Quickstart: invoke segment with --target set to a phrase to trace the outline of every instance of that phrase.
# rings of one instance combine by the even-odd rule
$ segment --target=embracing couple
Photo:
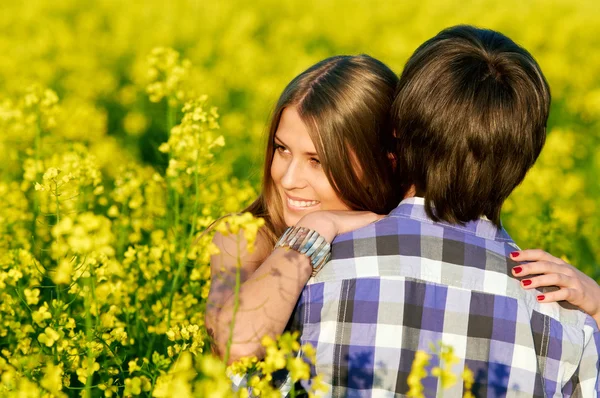
[[[233,297],[236,269],[241,258],[240,300],[233,331],[230,361],[251,355],[262,356],[261,336],[281,334],[286,328],[300,329],[302,343],[311,342],[316,349],[315,371],[329,386],[328,396],[401,397],[409,391],[407,380],[416,352],[439,342],[452,346],[460,362],[451,369],[457,374],[467,365],[474,373],[473,395],[480,397],[507,396],[597,396],[599,391],[600,289],[595,282],[560,259],[537,249],[520,251],[500,223],[501,206],[535,162],[544,144],[551,94],[541,70],[530,54],[501,33],[463,25],[446,29],[421,45],[409,59],[399,79],[385,64],[365,55],[332,57],[315,64],[289,83],[278,101],[270,124],[262,193],[247,210],[266,220],[250,253],[239,241],[244,235],[227,237],[217,234],[214,241],[222,252],[211,259],[212,282],[206,320],[217,353],[225,353],[235,306]],[[442,389],[440,380],[430,376],[422,381],[427,393]],[[443,393],[454,398],[462,395],[463,386],[459,382]],[[553,291],[545,292],[544,286],[559,286]]]

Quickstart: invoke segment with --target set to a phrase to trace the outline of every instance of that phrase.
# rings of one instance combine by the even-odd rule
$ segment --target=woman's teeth
[[[311,207],[316,205],[320,203],[319,201],[300,201],[294,200],[287,198],[288,204],[294,207]]]

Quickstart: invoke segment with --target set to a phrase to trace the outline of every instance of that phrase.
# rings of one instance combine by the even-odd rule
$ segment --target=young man
[[[307,284],[298,303],[295,322],[302,325],[302,340],[316,345],[317,357],[316,371],[330,386],[331,396],[403,396],[409,391],[408,378],[417,350],[430,352],[430,346],[442,342],[453,347],[459,362],[449,369],[459,376],[466,365],[474,374],[473,394],[478,397],[505,396],[598,396],[598,390],[600,331],[592,318],[577,310],[566,309],[555,303],[538,303],[536,292],[523,290],[510,271],[517,264],[509,254],[518,248],[500,224],[501,206],[536,160],[544,144],[551,94],[540,68],[528,52],[498,32],[460,25],[443,31],[418,48],[403,70],[393,110],[398,140],[398,167],[409,194],[389,216],[359,230],[338,236],[332,246],[332,260]],[[428,376],[423,381],[425,396],[433,396],[443,388],[438,378]],[[449,397],[462,397],[463,385],[460,381],[443,394]],[[432,355],[431,366],[439,365],[439,357]]]

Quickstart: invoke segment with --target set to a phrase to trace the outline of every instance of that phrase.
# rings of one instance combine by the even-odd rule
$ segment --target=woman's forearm
[[[223,304],[221,308],[213,311],[212,316],[207,317],[208,327],[213,330],[213,338],[219,355],[231,362],[245,356],[255,355],[260,357],[264,353],[260,341],[265,334],[274,335],[282,333],[291,315],[300,294],[310,276],[312,269],[308,257],[293,250],[278,247],[244,283],[239,285],[238,293],[233,293]]]

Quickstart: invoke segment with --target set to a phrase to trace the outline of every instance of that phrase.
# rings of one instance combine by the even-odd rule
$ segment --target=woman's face
[[[300,219],[304,215],[317,210],[349,210],[348,206],[338,197],[330,184],[324,172],[306,126],[300,117],[295,107],[286,107],[282,113],[274,139],[274,145],[275,151],[271,167],[271,177],[282,200],[284,220],[287,226],[294,226]]]

